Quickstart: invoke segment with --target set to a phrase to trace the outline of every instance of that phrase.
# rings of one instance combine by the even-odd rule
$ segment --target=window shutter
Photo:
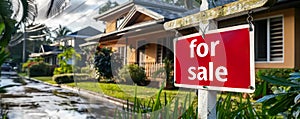
[[[270,21],[270,61],[283,61],[283,24],[282,17],[277,17],[275,18],[271,18]]]

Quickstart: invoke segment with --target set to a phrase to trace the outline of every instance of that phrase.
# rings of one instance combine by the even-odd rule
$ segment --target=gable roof
[[[89,26],[87,27],[86,27],[80,30],[74,32],[66,36],[68,37],[81,38],[85,38],[93,36],[99,34],[103,33],[102,32],[96,29]]]
[[[60,49],[56,46],[45,45],[41,45],[40,51],[38,52],[42,53],[54,51],[60,51],[62,50],[58,50]]]
[[[164,10],[169,11],[177,12],[178,13],[182,13],[187,11],[186,9],[178,6],[170,5],[165,3],[159,2],[150,1],[146,0],[130,0],[130,1],[124,4],[118,6],[103,13],[95,17],[94,19],[101,21],[107,21],[112,20],[119,17],[123,15],[132,9],[136,5],[142,6],[146,8],[152,8],[152,11],[155,11],[156,8],[157,9],[163,9],[161,10],[156,11],[157,12]],[[166,14],[161,14],[166,16],[168,15]],[[160,12],[163,13],[167,13],[165,12]],[[113,16],[115,17],[112,17]]]
[[[154,19],[154,21],[159,22],[169,20],[175,19],[180,17],[182,16],[178,13],[174,12],[161,8],[147,7],[139,5],[134,5],[127,15],[125,16],[124,21],[123,21],[118,29],[119,30],[125,28],[128,24],[129,26],[130,21],[133,22],[134,22],[135,19],[134,16],[139,14],[140,13],[150,17]]]

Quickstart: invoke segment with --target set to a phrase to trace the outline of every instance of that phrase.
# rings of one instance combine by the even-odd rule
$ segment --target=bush
[[[64,52],[60,53],[58,56],[59,63],[59,67],[54,70],[54,75],[69,73],[71,73],[76,72],[77,68],[74,66],[74,62],[78,62],[76,61],[81,60],[81,56],[80,54],[76,52],[74,48],[71,47],[66,49],[65,48]],[[70,64],[68,63],[71,59],[73,64]]]
[[[125,83],[131,82],[131,79],[135,84],[139,85],[143,85],[146,81],[146,76],[145,69],[135,64],[131,64],[131,65],[124,66],[121,70],[120,68],[119,74],[119,78],[123,81],[117,81],[120,82],[127,82]]]
[[[113,78],[114,74],[118,74],[118,72],[117,72],[120,66],[122,66],[122,61],[118,55],[113,55],[113,51],[111,49],[105,48],[99,48],[97,52],[95,54],[94,66],[95,68],[99,74],[100,75],[99,79],[109,79]]]
[[[53,81],[54,81],[58,84],[73,83],[74,81],[74,74],[58,74],[60,75],[55,75],[52,77]],[[76,80],[77,78],[81,80],[84,79],[88,79],[89,75],[87,74],[75,74]]]
[[[284,78],[284,79],[288,78],[290,73],[294,72],[294,69],[262,69],[257,72],[256,79],[257,79],[256,82],[256,89],[254,95],[253,94],[254,99],[257,99],[268,94],[272,94],[272,90],[271,89],[272,85],[265,81],[261,79],[258,75],[266,76],[270,76],[280,78]]]
[[[55,66],[53,66],[43,62],[39,62],[41,63],[36,63],[30,66],[29,71],[29,76],[34,76],[32,77],[37,76],[52,76],[53,74],[53,73]]]
[[[28,59],[25,63],[22,64],[22,70],[23,72],[28,71],[28,70],[32,65],[43,62],[43,58],[39,57],[37,58]]]

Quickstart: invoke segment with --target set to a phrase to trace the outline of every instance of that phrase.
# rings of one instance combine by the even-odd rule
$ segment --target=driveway
[[[99,119],[108,117],[109,118],[113,118],[115,110],[119,107],[112,103],[107,100],[99,98],[99,99],[84,97],[73,91],[64,89],[57,87],[34,81],[30,80],[20,80],[20,77],[18,77],[16,72],[1,72],[1,76],[0,87],[5,87],[5,93],[0,93],[1,104],[1,108],[6,111],[9,119],[95,119],[95,118]]]

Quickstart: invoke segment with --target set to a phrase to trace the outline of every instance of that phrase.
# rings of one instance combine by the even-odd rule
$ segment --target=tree
[[[64,26],[59,25],[59,27],[53,31],[55,36],[54,37],[54,41],[60,40],[62,38],[71,33],[71,30]]]
[[[12,36],[16,31],[19,27],[21,23],[25,23],[29,24],[33,22],[37,14],[36,7],[33,0],[17,0],[13,1],[7,0],[0,0],[0,64],[2,64],[9,55],[8,54],[6,51],[6,48],[11,39]],[[21,18],[18,20],[17,22],[17,18]]]
[[[81,60],[81,55],[75,51],[75,49],[71,47],[70,47],[66,49],[65,48],[64,52],[58,55],[59,65],[59,67],[57,68],[55,68],[54,73],[55,75],[60,74],[69,73],[73,73],[75,69],[75,62],[79,60]],[[69,63],[69,61],[71,61],[72,59],[72,64]]]
[[[100,79],[100,78],[105,79],[109,79],[113,78],[113,74],[117,74],[117,72],[122,65],[121,59],[117,56],[119,55],[112,55],[113,51],[107,48],[102,48],[98,47],[96,54],[95,52],[94,64],[95,68],[98,72],[100,74],[99,81]]]
[[[104,13],[102,12],[108,11],[108,10],[113,8],[119,5],[117,2],[111,2],[111,0],[108,0],[105,4],[104,6],[99,8],[99,14]]]

